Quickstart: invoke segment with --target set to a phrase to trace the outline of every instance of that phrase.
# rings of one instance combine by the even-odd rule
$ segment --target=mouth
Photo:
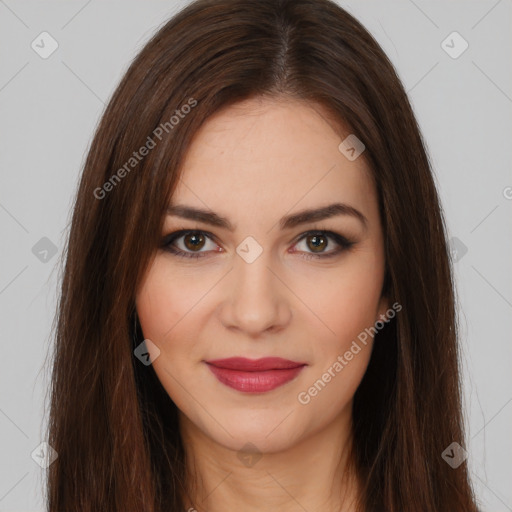
[[[281,386],[295,378],[307,364],[302,362],[297,362],[281,358],[271,357],[254,360],[238,357],[233,358],[221,359],[205,361],[209,369],[222,384],[239,391],[249,393],[256,393],[267,392]]]

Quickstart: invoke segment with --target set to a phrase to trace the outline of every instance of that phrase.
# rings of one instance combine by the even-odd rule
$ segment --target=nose
[[[290,322],[292,315],[290,304],[290,292],[276,271],[270,267],[271,262],[264,251],[254,262],[249,263],[240,258],[235,258],[234,267],[228,277],[229,283],[220,312],[221,323],[230,330],[236,330],[253,338],[258,337],[267,332],[277,332],[285,328]]]

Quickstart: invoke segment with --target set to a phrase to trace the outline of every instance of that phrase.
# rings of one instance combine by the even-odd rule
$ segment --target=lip
[[[268,357],[255,360],[239,357],[221,359],[205,361],[209,369],[220,382],[227,386],[242,392],[255,393],[267,392],[283,385],[296,377],[306,365],[306,363],[293,361],[276,357]]]

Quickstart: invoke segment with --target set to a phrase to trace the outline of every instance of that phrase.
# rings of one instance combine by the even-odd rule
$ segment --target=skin
[[[350,442],[352,399],[368,365],[373,339],[305,405],[298,400],[299,393],[308,390],[367,327],[373,326],[389,308],[388,299],[381,296],[385,267],[383,237],[375,187],[363,156],[351,162],[337,148],[350,131],[334,124],[320,105],[293,100],[256,98],[221,110],[208,120],[198,132],[184,162],[182,178],[171,202],[207,209],[229,219],[237,228],[232,232],[200,222],[167,216],[161,238],[180,229],[203,230],[214,235],[195,250],[207,254],[202,258],[183,258],[159,249],[148,268],[136,298],[137,311],[145,338],[151,340],[161,352],[152,363],[159,380],[179,409],[181,434],[184,440],[190,475],[188,505],[201,512],[281,510],[353,511],[358,483],[346,473]],[[252,358],[276,356],[308,364],[295,379],[271,391],[253,394],[234,390],[219,382],[203,361],[237,356]],[[342,215],[281,231],[278,223],[282,216],[343,201],[357,209],[367,218],[367,228],[354,216]],[[316,255],[314,243],[299,236],[309,230],[331,230],[356,243],[332,258],[304,259],[304,254]],[[248,264],[235,250],[250,235],[264,250],[254,262]],[[241,460],[240,449],[249,442],[258,449],[259,458]],[[194,254],[194,247],[182,237],[173,243],[179,249]],[[323,253],[335,251],[339,244],[329,237]]]

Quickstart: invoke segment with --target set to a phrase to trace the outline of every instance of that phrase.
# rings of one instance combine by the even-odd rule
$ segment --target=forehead
[[[296,100],[282,100],[254,98],[223,109],[207,120],[196,134],[183,162],[181,179],[171,202],[207,208],[228,217],[232,215],[249,219],[257,212],[260,220],[274,221],[276,216],[288,211],[321,206],[338,201],[346,202],[360,209],[369,219],[377,215],[376,193],[369,169],[362,156],[351,162],[338,149],[339,144],[351,132],[342,125],[334,122],[320,105]]]

